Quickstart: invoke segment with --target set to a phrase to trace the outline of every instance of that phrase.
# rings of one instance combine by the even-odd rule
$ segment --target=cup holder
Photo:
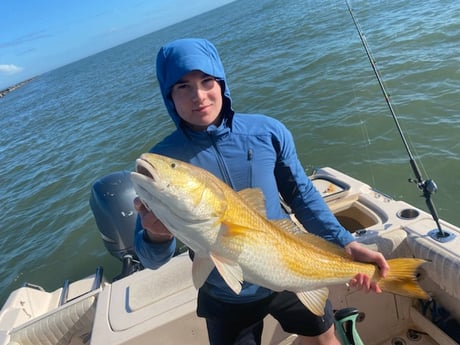
[[[397,214],[398,217],[405,220],[409,220],[417,218],[419,215],[420,214],[418,210],[410,208],[406,209],[404,209],[399,211]]]

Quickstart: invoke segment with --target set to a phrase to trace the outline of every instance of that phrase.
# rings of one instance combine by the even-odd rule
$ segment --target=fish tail
[[[385,278],[381,278],[378,282],[379,287],[384,291],[404,296],[413,297],[423,299],[430,299],[430,297],[420,286],[417,280],[417,270],[419,266],[426,262],[426,261],[422,259],[406,258],[388,259],[390,270]]]

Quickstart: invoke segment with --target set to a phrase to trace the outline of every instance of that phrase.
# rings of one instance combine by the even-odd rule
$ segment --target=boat
[[[106,249],[121,262],[121,273],[110,281],[104,275],[102,267],[97,267],[92,275],[73,282],[67,280],[53,291],[45,291],[42,287],[29,283],[11,293],[0,311],[0,345],[142,345],[153,344],[170,345],[183,344],[196,345],[208,343],[205,320],[196,316],[197,292],[192,281],[192,262],[185,247],[179,243],[175,255],[169,263],[156,270],[144,269],[133,251],[133,235],[137,214],[133,206],[135,191],[127,171],[118,171],[103,177],[94,183],[90,197],[90,205]],[[429,292],[431,299],[427,301],[385,293],[367,293],[351,288],[347,284],[329,286],[329,297],[335,311],[336,334],[343,345],[452,345],[460,343],[460,227],[439,218],[430,197],[437,188],[433,180],[423,180],[405,139],[365,39],[347,0],[349,10],[408,154],[416,182],[426,201],[429,213],[402,200],[396,200],[369,185],[333,168],[325,167],[317,170],[309,177],[341,224],[362,244],[380,252],[387,258],[412,257],[426,260],[419,272],[417,279],[424,290]],[[285,333],[270,315],[264,321],[262,345],[288,345],[295,343],[296,335]]]
[[[133,250],[133,230],[137,215],[132,202],[135,193],[127,171],[120,171],[108,175],[96,181],[91,191],[90,204],[103,241],[108,251],[121,261],[121,273],[110,282],[104,276],[102,267],[97,267],[94,274],[77,281],[66,281],[54,291],[47,291],[33,284],[26,284],[11,293],[0,311],[0,345],[25,345],[60,344],[85,345],[208,344],[205,321],[195,315],[197,292],[192,282],[190,257],[182,246],[178,246],[177,255],[167,264],[156,270],[143,269]],[[421,267],[418,278],[422,287],[433,297],[429,302],[388,294],[367,293],[342,285],[330,286],[330,298],[336,311],[336,330],[343,344],[392,345],[451,345],[460,343],[460,228],[443,220],[439,221],[443,230],[439,230],[431,214],[400,200],[396,200],[362,182],[332,168],[326,167],[317,170],[310,178],[342,225],[361,243],[383,253],[387,258],[404,257],[422,258],[429,261]],[[293,343],[297,335],[285,333],[272,317],[268,316],[264,321],[263,344],[287,345]]]

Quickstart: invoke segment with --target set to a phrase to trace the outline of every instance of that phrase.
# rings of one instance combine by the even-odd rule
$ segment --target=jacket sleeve
[[[138,215],[136,226],[134,242],[134,248],[137,255],[140,261],[144,267],[152,269],[156,269],[160,267],[166,263],[171,259],[174,254],[176,243],[175,238],[169,241],[162,243],[154,243],[150,242],[145,238],[144,234],[144,230],[142,228],[140,220]]]
[[[278,153],[277,162],[275,168],[275,175],[279,191],[282,197],[291,208],[297,218],[308,231],[322,237],[343,247],[356,239],[337,221],[322,197],[306,174],[301,164],[298,159],[292,134],[281,124],[279,132],[273,143]]]

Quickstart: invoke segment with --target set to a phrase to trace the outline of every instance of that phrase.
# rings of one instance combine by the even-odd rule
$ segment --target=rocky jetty
[[[5,89],[0,91],[0,98],[4,97],[4,96],[10,92],[11,92],[28,83],[34,79],[35,78],[32,78],[28,79],[19,83],[9,87]]]

